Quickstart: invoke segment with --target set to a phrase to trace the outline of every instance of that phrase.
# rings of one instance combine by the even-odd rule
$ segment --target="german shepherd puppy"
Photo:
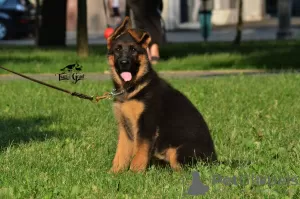
[[[117,148],[112,167],[111,172],[116,173],[126,169],[130,166],[130,170],[137,172],[144,171],[153,156],[169,163],[172,169],[177,170],[181,168],[184,164],[194,160],[201,159],[205,161],[215,161],[217,158],[212,139],[207,125],[202,116],[189,100],[180,92],[175,89],[162,79],[158,75],[153,69],[149,61],[147,53],[147,49],[151,39],[150,35],[144,31],[136,29],[132,29],[130,20],[127,16],[123,22],[108,39],[107,43],[108,51],[108,60],[111,70],[111,74],[114,86],[118,93],[115,97],[114,102],[114,111],[118,126],[119,135]]]

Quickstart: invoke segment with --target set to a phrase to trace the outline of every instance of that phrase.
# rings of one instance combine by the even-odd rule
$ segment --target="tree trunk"
[[[40,21],[40,0],[35,0],[36,4],[35,19],[35,45],[38,46],[39,41],[39,37]]]
[[[239,0],[238,7],[238,20],[236,28],[236,36],[234,40],[234,44],[238,44],[238,46],[241,42],[242,37],[243,21],[243,0]]]
[[[77,54],[81,57],[87,57],[89,49],[88,48],[88,40],[87,21],[87,4],[86,0],[78,0],[78,8],[77,27]]]
[[[67,0],[44,0],[42,5],[41,12],[42,17],[41,24],[39,31],[38,46],[65,46],[66,44],[66,16]]]

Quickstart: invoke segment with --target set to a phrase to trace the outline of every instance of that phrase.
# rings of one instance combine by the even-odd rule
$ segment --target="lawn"
[[[300,69],[299,51],[300,47],[300,41],[286,41],[282,42],[276,41],[260,41],[258,42],[245,42],[240,46],[233,46],[230,42],[217,43],[211,42],[207,44],[201,43],[185,43],[169,44],[162,47],[161,52],[162,61],[158,64],[156,68],[161,71],[170,70],[201,70],[224,69],[265,69],[269,70],[276,69]],[[0,47],[0,65],[22,73],[58,73],[60,69],[67,65],[78,61],[83,67],[83,72],[103,72],[108,69],[106,57],[106,46],[102,45],[98,46],[90,46],[90,57],[83,59],[77,57],[75,47],[68,47],[64,49],[39,49],[32,47],[25,47],[4,46]],[[7,74],[6,71],[0,70],[0,74]]]
[[[143,174],[137,174],[126,172],[119,175],[108,174],[114,154],[117,138],[117,131],[112,112],[111,101],[107,100],[96,104],[76,98],[71,97],[65,94],[24,80],[6,81],[0,81],[0,152],[0,198],[69,198],[181,198],[187,191],[191,183],[192,176],[191,172],[195,170],[200,172],[201,181],[210,187],[209,191],[202,198],[226,199],[231,198],[300,198],[299,180],[289,185],[283,182],[278,186],[274,180],[270,185],[259,186],[255,184],[237,185],[230,186],[212,182],[213,175],[220,175],[229,177],[236,176],[259,176],[283,179],[300,176],[300,146],[299,141],[300,105],[299,101],[300,95],[300,75],[294,74],[282,74],[271,76],[242,76],[199,79],[168,79],[172,84],[190,98],[203,114],[209,124],[219,158],[222,163],[209,166],[200,164],[175,174],[170,169],[153,165]],[[111,89],[111,82],[91,81],[81,81],[75,85],[65,82],[56,81],[51,83],[70,89],[89,94],[100,94]],[[33,57],[31,63],[38,56],[49,56],[52,52],[41,52]],[[185,195],[183,198],[193,198]],[[50,59],[48,61],[56,63]]]

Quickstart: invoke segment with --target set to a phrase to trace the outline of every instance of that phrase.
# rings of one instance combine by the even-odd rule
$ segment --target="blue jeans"
[[[211,19],[212,13],[211,11],[207,11],[205,12],[199,12],[199,19],[201,30],[202,36],[203,34],[204,39],[207,39],[211,32],[212,26]]]

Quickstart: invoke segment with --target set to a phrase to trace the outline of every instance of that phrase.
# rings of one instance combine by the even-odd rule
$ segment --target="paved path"
[[[206,71],[169,71],[159,72],[159,75],[164,78],[202,78],[209,77],[224,76],[241,75],[239,74],[248,75],[266,75],[275,74],[288,73],[288,72],[292,73],[291,71],[281,71],[251,70],[208,70]],[[110,80],[110,74],[108,73],[85,73],[85,79],[88,80],[94,80],[99,81],[106,80]],[[58,80],[58,76],[54,74],[26,74],[26,75],[35,79],[43,81],[52,80]],[[25,80],[27,80],[22,77],[12,74],[3,74],[5,75],[0,75],[0,81]],[[293,73],[299,73],[300,73],[300,71],[293,71]]]

